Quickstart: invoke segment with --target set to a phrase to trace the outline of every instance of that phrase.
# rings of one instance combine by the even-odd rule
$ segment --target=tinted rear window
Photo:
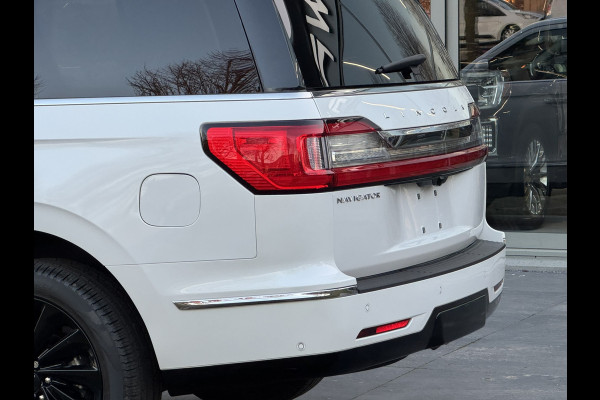
[[[34,0],[34,98],[59,98],[240,93],[253,93],[261,90],[256,68],[233,0]]]
[[[289,27],[289,34],[306,84],[308,88],[331,87],[356,87],[440,81],[457,79],[457,72],[445,48],[428,17],[416,0],[283,0],[287,12],[281,14],[285,26]],[[420,67],[420,76],[404,78],[401,72],[375,74],[377,68],[416,54],[426,55],[426,60]]]

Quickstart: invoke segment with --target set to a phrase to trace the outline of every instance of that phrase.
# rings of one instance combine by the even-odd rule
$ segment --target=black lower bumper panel
[[[170,370],[162,371],[165,385],[171,395],[193,393],[194,388],[206,383],[215,384],[246,380],[253,381],[262,379],[279,380],[332,376],[366,370],[392,363],[418,351],[439,346],[466,335],[483,327],[486,319],[496,307],[500,297],[489,303],[487,288],[467,297],[438,307],[434,310],[422,331],[387,341],[355,348],[339,352],[309,356],[207,367]]]

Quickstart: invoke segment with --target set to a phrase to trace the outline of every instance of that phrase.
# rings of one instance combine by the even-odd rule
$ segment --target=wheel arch
[[[557,148],[553,145],[557,138],[552,139],[553,128],[558,124],[556,113],[548,113],[544,105],[536,104],[532,104],[527,108],[520,109],[520,101],[512,104],[510,108],[511,117],[506,119],[500,118],[500,129],[498,141],[499,152],[507,156],[518,152],[523,141],[529,137],[529,133],[526,128],[532,125],[538,126],[543,139],[550,144],[549,149]],[[511,99],[515,94],[511,93],[508,102],[517,101]],[[515,134],[522,131],[520,136]]]
[[[77,245],[69,241],[54,235],[42,231],[34,230],[34,259],[45,258],[52,258],[73,260],[84,264],[105,276],[114,286],[115,290],[121,291],[123,296],[129,303],[134,311],[137,325],[142,331],[147,340],[148,345],[157,366],[158,365],[154,348],[145,323],[138,309],[125,289],[109,270],[92,255]]]
[[[96,224],[77,214],[63,208],[39,202],[34,202],[34,231],[45,233],[61,238],[90,254],[102,265],[133,264],[136,262],[128,251],[104,230]]]
[[[97,270],[101,271],[105,271],[107,275],[112,275],[98,260],[85,250],[69,241],[55,235],[34,229],[34,259],[41,258],[59,258],[77,261]],[[116,282],[116,280],[113,275],[113,278]],[[117,280],[116,283],[120,285]]]
[[[151,356],[158,366],[155,349],[145,323],[138,308],[125,288],[107,267],[103,260],[96,257],[94,253],[95,245],[91,250],[85,245],[97,239],[102,242],[104,247],[103,251],[108,252],[112,251],[119,252],[122,256],[127,254],[123,249],[102,233],[100,229],[89,222],[75,216],[63,210],[55,209],[53,214],[55,230],[49,229],[51,216],[42,212],[45,207],[34,205],[34,229],[34,259],[45,258],[51,258],[72,260],[84,264],[105,276],[112,284],[116,291],[121,292],[125,300],[131,305],[137,325],[142,331],[147,341],[148,349],[152,352]],[[62,216],[66,219],[55,219]],[[74,229],[69,231],[69,227]]]
[[[542,111],[545,111],[543,107],[538,107],[538,109],[532,109],[530,112],[521,114],[519,120],[518,126],[525,130],[525,134],[518,140],[514,144],[516,147],[512,150],[517,151],[519,146],[526,140],[530,138],[531,134],[527,130],[527,128],[534,127],[538,127],[537,132],[545,143],[547,148],[545,149],[552,158],[556,152],[558,137],[554,138],[552,134],[555,130],[554,128],[558,122],[556,116]]]

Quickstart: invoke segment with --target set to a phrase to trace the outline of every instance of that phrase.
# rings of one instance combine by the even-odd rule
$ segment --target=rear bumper
[[[441,258],[409,267],[374,275],[357,278],[357,284],[340,288],[301,292],[254,295],[248,295],[233,297],[194,299],[174,301],[175,306],[181,310],[204,310],[216,308],[245,306],[314,300],[327,300],[380,290],[428,279],[462,269],[484,261],[497,254],[506,247],[503,243],[484,240],[475,240],[472,244],[461,250]]]
[[[414,352],[439,346],[466,335],[484,326],[486,319],[497,306],[503,288],[505,247],[503,243],[479,240],[462,251],[442,259],[386,274],[362,278],[357,281],[357,292],[351,295],[316,301],[299,301],[198,310],[178,311],[192,318],[204,316],[210,318],[212,312],[229,313],[230,318],[221,319],[221,325],[203,324],[203,329],[196,331],[197,343],[188,343],[192,352],[207,341],[240,358],[248,348],[262,349],[261,357],[253,360],[192,367],[162,369],[166,389],[173,395],[193,392],[193,388],[203,382],[218,383],[220,379],[250,380],[267,377],[271,380],[338,375],[369,369],[392,363]],[[410,324],[405,328],[364,338],[357,338],[358,332],[364,328],[395,321],[410,317]],[[211,331],[216,329],[224,340],[217,344],[212,338]],[[286,353],[283,357],[268,357],[278,351]]]
[[[412,353],[429,348],[434,348],[471,333],[483,327],[487,318],[491,315],[499,303],[501,296],[497,296],[493,301],[489,302],[488,291],[484,289],[474,294],[435,308],[421,331],[416,333],[373,344],[337,352],[310,356],[208,367],[171,370],[163,371],[163,379],[171,395],[192,393],[195,388],[204,383],[214,385],[225,384],[229,382],[254,381],[267,377],[270,381],[290,379],[322,377],[351,373],[383,366],[399,360]]]

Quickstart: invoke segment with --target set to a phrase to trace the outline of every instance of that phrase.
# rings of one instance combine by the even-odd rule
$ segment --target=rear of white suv
[[[394,362],[413,352],[442,345],[482,327],[500,299],[504,274],[504,234],[490,228],[485,221],[485,148],[480,135],[478,111],[418,2],[335,0],[228,0],[216,2],[208,0],[81,0],[67,2],[35,1],[34,116],[34,398],[60,398],[60,393],[80,399],[158,398],[164,389],[175,395],[193,392],[203,399],[253,398],[260,399],[293,399],[313,387],[322,377],[368,369]]]

